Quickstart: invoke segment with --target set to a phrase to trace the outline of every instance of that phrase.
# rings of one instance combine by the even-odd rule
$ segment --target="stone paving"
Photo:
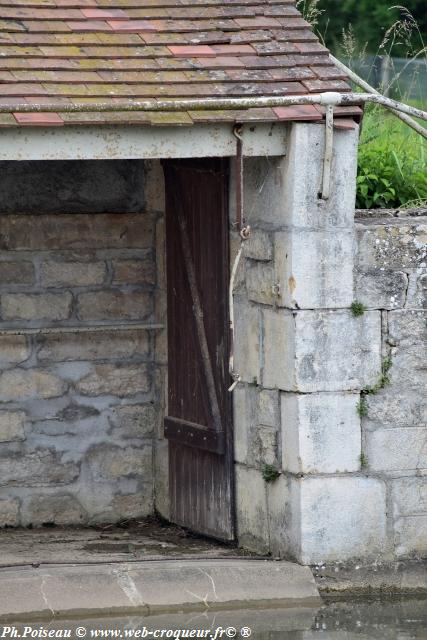
[[[0,568],[25,564],[46,564],[79,563],[84,564],[141,561],[145,560],[186,558],[191,559],[202,557],[207,559],[241,556],[249,554],[234,547],[195,536],[178,527],[159,523],[152,519],[125,523],[121,526],[106,525],[93,528],[74,528],[50,527],[35,529],[0,529]]]

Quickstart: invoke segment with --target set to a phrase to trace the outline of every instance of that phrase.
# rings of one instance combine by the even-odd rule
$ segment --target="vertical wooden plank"
[[[194,446],[175,440],[169,442],[170,454],[169,478],[172,520],[183,526],[220,539],[231,540],[234,536],[233,473],[231,400],[228,388],[230,383],[228,371],[229,333],[228,302],[229,263],[227,194],[228,184],[227,166],[224,160],[169,161],[164,164],[166,185],[168,312],[168,339],[169,417],[184,421],[194,427],[206,430],[221,430],[225,435],[225,450],[217,453]],[[203,327],[199,324],[194,312],[199,312]]]

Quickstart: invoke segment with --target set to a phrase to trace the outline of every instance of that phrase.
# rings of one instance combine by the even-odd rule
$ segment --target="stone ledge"
[[[375,595],[406,595],[427,594],[427,560],[409,560],[401,562],[368,564],[360,565],[353,563],[339,563],[313,566],[312,568],[316,583],[322,596],[329,596],[334,597],[338,596]]]
[[[39,619],[75,615],[84,616],[159,612],[192,610],[249,608],[265,604],[281,606],[314,606],[322,604],[310,568],[287,562],[276,562],[261,560],[230,560],[199,560],[101,564],[94,566],[75,566],[69,565],[19,569],[1,569],[0,592],[0,620]]]

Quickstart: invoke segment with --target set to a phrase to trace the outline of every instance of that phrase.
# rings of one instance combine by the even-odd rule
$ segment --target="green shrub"
[[[364,119],[359,152],[357,187],[357,208],[396,208],[423,203],[427,200],[427,141],[392,115],[378,108],[368,108]]]

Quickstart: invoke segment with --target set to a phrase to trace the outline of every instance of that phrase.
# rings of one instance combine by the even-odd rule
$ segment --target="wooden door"
[[[169,441],[169,479],[172,521],[197,532],[223,540],[232,540],[234,536],[233,510],[231,394],[227,391],[231,381],[228,369],[229,347],[229,321],[228,298],[229,274],[228,211],[228,164],[223,160],[214,159],[198,160],[164,162],[166,188],[166,209],[168,316],[168,408],[164,423],[166,437]]]

